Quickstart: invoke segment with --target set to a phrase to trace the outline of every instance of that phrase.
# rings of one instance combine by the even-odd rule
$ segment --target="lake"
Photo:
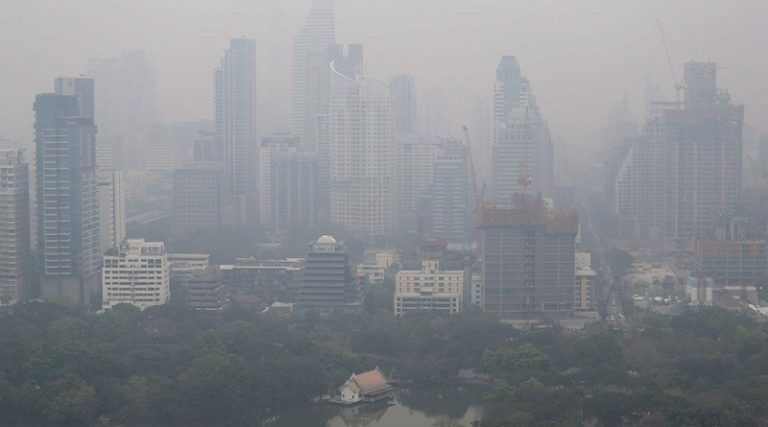
[[[482,416],[482,399],[485,389],[474,386],[455,386],[453,387],[437,387],[402,389],[397,390],[391,402],[380,402],[349,407],[322,405],[286,412],[264,424],[265,427],[360,427],[364,426],[379,427],[431,427],[435,426],[470,427],[474,421],[480,421]]]

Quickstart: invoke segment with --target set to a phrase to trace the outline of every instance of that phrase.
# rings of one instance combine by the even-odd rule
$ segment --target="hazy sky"
[[[669,97],[673,98],[673,83],[655,20],[662,21],[678,77],[682,76],[682,63],[692,59],[717,61],[724,69],[720,71],[720,86],[730,89],[734,101],[746,105],[747,121],[758,130],[768,130],[768,50],[766,46],[768,1],[760,0],[337,0],[337,41],[364,43],[366,70],[371,77],[387,81],[391,74],[402,72],[415,74],[419,91],[444,90],[448,113],[458,135],[461,123],[471,124],[471,106],[477,97],[490,97],[495,67],[502,54],[516,54],[554,133],[571,145],[594,141],[610,106],[627,90],[636,115],[640,115],[645,75],[652,74]],[[231,37],[244,36],[255,38],[261,52],[262,95],[267,99],[274,127],[287,127],[291,40],[308,11],[309,0],[3,0],[0,12],[0,134],[17,141],[31,141],[34,94],[51,90],[53,77],[83,73],[88,58],[116,56],[131,49],[144,49],[157,65],[158,117],[165,122],[212,117],[212,73]]]

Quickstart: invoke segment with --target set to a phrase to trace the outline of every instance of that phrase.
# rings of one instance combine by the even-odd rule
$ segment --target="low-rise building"
[[[304,258],[288,258],[280,260],[261,260],[253,258],[238,258],[235,264],[219,266],[225,288],[235,295],[257,295],[267,303],[278,301],[294,302],[301,286],[305,262]]]
[[[127,239],[115,248],[109,250],[103,258],[102,271],[102,300],[104,308],[110,308],[116,304],[127,303],[143,308],[165,304],[170,298],[170,266],[169,257],[163,242],[147,242],[143,239]]]
[[[359,264],[357,267],[357,275],[360,279],[367,280],[371,284],[375,285],[382,284],[385,278],[385,269],[377,265],[365,264]]]
[[[171,253],[170,258],[171,280],[176,284],[184,286],[191,277],[197,273],[202,272],[209,268],[210,254],[183,253]]]
[[[461,310],[463,299],[463,291],[464,271],[440,271],[438,261],[423,261],[422,270],[414,271],[401,270],[396,276],[396,290],[394,300],[394,311],[396,316],[401,316],[409,312],[430,311],[449,313],[457,313]]]
[[[341,404],[353,404],[361,402],[373,402],[387,397],[394,389],[389,383],[382,371],[377,367],[373,370],[358,374],[353,373],[347,381],[339,388],[340,400]]]
[[[186,284],[187,303],[192,309],[203,311],[219,311],[224,307],[225,301],[223,287],[218,269],[212,267],[194,273],[187,279]]]

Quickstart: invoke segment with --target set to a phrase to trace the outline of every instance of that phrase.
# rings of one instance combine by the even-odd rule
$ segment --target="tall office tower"
[[[758,155],[759,163],[761,164],[762,168],[760,172],[763,174],[764,181],[768,181],[768,131],[760,134],[759,140]]]
[[[396,121],[396,131],[400,133],[410,133],[416,131],[417,107],[417,96],[414,77],[412,75],[398,74],[391,79],[390,86],[394,98]]]
[[[0,305],[11,304],[31,297],[31,289],[33,274],[30,221],[30,194],[28,165],[25,160],[22,151],[0,149]]]
[[[296,305],[299,310],[315,309],[325,311],[337,309],[348,309],[357,310],[361,307],[362,296],[359,280],[353,273],[346,250],[345,245],[331,236],[321,236],[317,241],[310,244],[310,251],[307,255],[302,285],[298,296]]]
[[[147,133],[156,120],[155,91],[155,74],[154,63],[148,59],[144,51],[131,51],[120,57],[93,59],[88,62],[88,76],[94,79],[95,91],[95,107],[97,114],[95,121],[99,128],[99,137],[96,148],[99,169],[140,169],[143,165]]]
[[[686,98],[683,104],[658,104],[650,120],[646,123],[643,135],[634,142],[625,163],[631,166],[631,171],[617,178],[631,189],[622,220],[626,237],[669,245],[679,249],[686,247],[691,238],[703,239],[713,236],[717,217],[733,212],[740,195],[742,180],[742,145],[743,105],[733,105],[727,92],[716,88],[716,63],[691,62],[685,65],[685,78]]]
[[[100,233],[101,240],[100,247],[101,254],[114,247],[124,240],[126,236],[126,212],[125,189],[123,177],[123,171],[107,171],[99,170],[97,173],[97,179],[99,202],[99,211]]]
[[[84,78],[57,78],[55,84],[55,93],[45,93],[37,95],[34,107],[35,113],[37,225],[37,252],[41,268],[43,297],[61,296],[81,305],[95,303],[98,292],[98,272],[100,263],[99,205],[95,153],[96,127],[94,123],[93,80]]]
[[[521,74],[519,64],[514,56],[503,56],[497,70],[497,78],[494,86],[493,151],[491,192],[496,201],[505,201],[517,195],[526,193],[531,196],[547,198],[551,197],[551,191],[553,172],[553,148],[547,124],[540,113],[528,81]]]
[[[513,205],[482,208],[480,227],[480,246],[483,263],[482,273],[483,299],[483,308],[486,313],[503,320],[533,320],[543,315],[556,319],[568,319],[574,315],[575,275],[575,238],[578,231],[578,215],[575,209],[548,209],[539,201],[529,201]]]
[[[166,251],[164,242],[147,242],[143,239],[127,239],[111,250],[103,257],[102,278],[102,302],[103,308],[110,308],[118,304],[124,303],[131,304],[143,309],[147,307],[165,304],[170,298],[170,268],[169,255]]]
[[[419,129],[421,133],[429,135],[435,135],[445,137],[450,133],[448,120],[445,107],[448,103],[446,99],[445,92],[438,90],[429,90],[419,99],[418,108]]]
[[[394,119],[392,98],[389,87],[378,82],[365,79],[359,74],[351,74],[352,69],[344,70],[334,61],[331,65],[331,97],[329,118],[331,166],[331,215],[333,222],[344,226],[351,230],[367,236],[382,236],[392,232],[393,196]]]
[[[473,105],[473,114],[472,127],[469,129],[471,137],[471,146],[473,158],[476,166],[476,171],[478,182],[490,182],[492,165],[493,127],[493,121],[491,115],[491,106],[487,99],[483,98],[481,99],[476,99]]]
[[[304,25],[293,41],[292,88],[292,132],[300,137],[303,148],[307,151],[314,151],[317,143],[317,116],[327,109],[328,97],[328,89],[329,63],[328,52],[330,47],[335,44],[335,13],[333,0],[313,0],[309,14]]]
[[[431,216],[430,207],[432,196],[431,192],[434,175],[434,165],[443,145],[444,141],[435,136],[424,136],[417,134],[398,134],[396,138],[394,171],[395,187],[395,223],[400,233],[416,233],[423,236],[429,231],[431,224],[429,224]]]
[[[314,227],[314,153],[301,151],[298,136],[287,134],[276,134],[271,136],[262,138],[260,174],[261,194],[260,193],[262,223],[272,232],[279,235],[304,227]]]
[[[436,238],[458,243],[467,241],[470,222],[469,218],[471,206],[468,191],[467,169],[468,158],[466,145],[458,141],[446,141],[441,148],[441,151],[434,163],[431,193],[432,197],[431,216],[432,220],[431,235]]]
[[[235,206],[239,206],[236,223],[258,223],[257,195],[258,135],[256,120],[256,99],[255,46],[252,40],[240,38],[231,41],[219,68],[215,72],[215,100],[216,132],[222,143],[229,196]]]
[[[203,131],[198,131],[197,135],[194,139],[193,144],[193,161],[198,162],[223,161],[223,151],[217,138],[215,133]]]
[[[622,171],[622,167],[631,146],[632,138],[637,136],[638,125],[629,108],[628,97],[626,91],[621,100],[614,105],[610,112],[601,132],[601,143],[604,160],[603,191],[607,204],[611,206],[617,206],[618,198],[616,182],[618,174]]]
[[[330,46],[324,54],[317,53],[318,60],[313,62],[319,65],[324,65],[325,73],[323,82],[325,86],[323,94],[327,97],[321,102],[320,112],[316,119],[316,144],[315,148],[316,164],[315,190],[317,219],[318,223],[326,225],[331,224],[331,169],[332,165],[331,156],[330,101],[331,63],[333,63],[336,71],[344,75],[352,77],[362,75],[363,69],[363,46],[358,44],[350,44],[345,52],[344,47],[340,45]]]
[[[225,222],[226,212],[226,206],[224,202],[226,198],[226,177],[222,162],[194,162],[184,167],[174,170],[174,187],[173,205],[175,224],[184,227],[219,227]]]

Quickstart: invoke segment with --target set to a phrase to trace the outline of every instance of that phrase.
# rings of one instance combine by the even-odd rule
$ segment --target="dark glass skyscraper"
[[[98,275],[100,260],[99,212],[95,149],[96,129],[94,122],[93,80],[84,78],[58,78],[55,82],[55,92],[39,94],[34,104],[35,118],[37,213],[37,250],[42,279],[42,293],[44,297],[61,296],[81,305],[85,305],[98,300]]]

